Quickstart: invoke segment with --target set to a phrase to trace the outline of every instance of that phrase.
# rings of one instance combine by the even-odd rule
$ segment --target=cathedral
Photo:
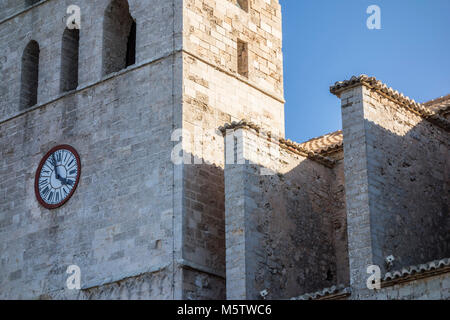
[[[302,143],[285,139],[281,4],[274,0],[5,0],[0,6],[0,299],[102,299],[271,300],[450,299],[450,95],[426,102],[417,102],[369,75],[356,75],[350,79],[330,79],[330,90],[342,112],[342,129]]]

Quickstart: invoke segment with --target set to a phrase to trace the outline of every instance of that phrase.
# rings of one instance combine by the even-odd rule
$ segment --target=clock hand
[[[55,171],[56,178],[64,185],[68,185],[66,184],[72,185],[73,183],[72,181],[66,178],[61,177],[58,172],[56,160],[54,156],[54,154],[52,154],[52,158]]]
[[[59,179],[63,185],[68,185],[72,186],[74,182],[71,180],[67,178],[65,178],[59,177]]]
[[[69,185],[71,186],[75,183],[71,180],[66,178],[61,177],[58,172],[56,164],[56,160],[54,156],[54,154],[52,154],[53,166],[54,166],[56,178],[64,185]]]
[[[56,164],[56,160],[54,156],[54,152],[52,155],[52,160],[55,171],[56,178],[61,181],[61,177],[59,176]]]

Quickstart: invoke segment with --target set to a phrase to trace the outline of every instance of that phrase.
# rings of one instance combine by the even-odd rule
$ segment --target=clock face
[[[74,192],[78,184],[81,171],[81,162],[78,154],[73,147],[66,145],[62,145],[54,148],[49,151],[40,162],[36,175],[35,182],[35,190],[36,196],[41,205],[48,209],[54,209],[60,207],[68,201]]]

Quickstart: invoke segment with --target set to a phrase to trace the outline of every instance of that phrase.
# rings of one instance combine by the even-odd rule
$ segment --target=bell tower
[[[224,142],[218,128],[229,122],[247,119],[283,138],[284,133],[283,64],[282,57],[281,8],[277,0],[95,0],[79,0],[80,28],[74,31],[67,25],[68,7],[75,5],[69,0],[51,0],[31,1],[20,0],[0,3],[0,38],[5,39],[0,45],[0,176],[0,299],[182,299],[225,299],[226,268],[224,160]],[[67,201],[49,209],[41,205],[35,196],[36,171],[49,152],[63,145],[79,154],[81,172],[76,189]],[[66,269],[74,265],[81,275],[81,290],[68,290]],[[173,160],[180,145],[184,160],[180,164]],[[68,178],[60,170],[56,180],[66,183]],[[58,171],[54,165],[49,167],[49,172]]]
[[[182,255],[183,261],[189,261],[198,268],[184,269],[183,286],[183,296],[188,298],[201,296],[205,289],[200,288],[194,284],[203,283],[200,287],[221,288],[210,293],[213,298],[225,298],[226,265],[234,262],[226,260],[225,228],[224,141],[218,129],[225,124],[246,119],[279,136],[284,138],[284,116],[281,6],[277,0],[183,0],[182,88],[182,110],[183,150],[188,153],[187,162],[180,171],[182,195],[181,203],[182,229],[184,234]]]

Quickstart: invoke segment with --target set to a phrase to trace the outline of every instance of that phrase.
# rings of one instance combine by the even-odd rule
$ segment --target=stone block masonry
[[[335,193],[337,187],[336,171],[284,149],[251,129],[229,129],[225,138],[236,143],[226,143],[227,153],[239,150],[235,164],[227,163],[225,167],[225,189],[227,264],[227,299],[262,299],[261,292],[267,290],[267,299],[283,299],[336,284],[341,281],[348,283],[346,240],[337,235],[341,225],[345,228],[345,211],[338,210],[344,206],[343,194]],[[343,170],[339,165],[336,170]],[[242,148],[236,147],[240,143]]]
[[[171,67],[170,59],[160,63],[125,74],[71,97],[65,98],[2,124],[0,128],[0,144],[2,152],[1,171],[2,181],[0,185],[3,200],[0,205],[2,214],[1,243],[1,284],[0,297],[5,298],[34,298],[42,294],[57,295],[65,286],[65,268],[71,264],[78,264],[82,271],[83,282],[96,286],[146,271],[153,266],[164,265],[172,261],[173,232],[172,185],[173,168],[170,158],[172,144],[169,139],[172,129],[171,113],[164,111],[171,108],[171,90],[164,92],[167,88],[171,88],[171,74],[164,71]],[[54,211],[48,211],[37,204],[33,191],[34,172],[40,159],[52,145],[69,142],[80,154],[83,168],[81,182],[74,196],[66,206]],[[127,82],[135,85],[123,87],[118,84]],[[172,295],[172,287],[167,285],[168,295]],[[140,85],[136,85],[142,78],[149,79]],[[149,97],[157,95],[162,98],[156,100]],[[117,98],[109,100],[113,91]],[[10,278],[20,270],[20,276]]]
[[[174,128],[181,127],[182,74],[181,33],[181,25],[173,20],[181,20],[181,1],[130,1],[130,12],[137,22],[137,43],[136,64],[123,71],[104,77],[102,73],[102,24],[105,10],[111,1],[80,1],[82,24],[79,40],[79,81],[77,90],[60,94],[60,64],[63,34],[66,27],[64,19],[69,1],[46,1],[0,23],[1,51],[8,56],[1,73],[0,136],[0,299],[66,298],[70,299],[181,298],[182,263],[177,257],[181,249],[176,217],[181,213],[175,205],[181,197],[176,190],[176,168],[170,159],[173,143],[170,138]],[[59,144],[71,144],[81,156],[82,170],[81,181],[74,195],[66,205],[53,211],[46,210],[36,202],[33,186],[35,171],[42,156],[52,147]],[[38,103],[25,110],[20,108],[19,99],[22,52],[31,39],[40,45]],[[82,289],[77,295],[66,289],[67,267],[73,264],[80,266]],[[152,4],[154,10],[145,9]],[[152,28],[157,23],[162,28]]]
[[[204,294],[196,288],[201,282],[215,283],[216,292],[210,297],[225,298],[226,255],[225,228],[224,140],[218,128],[229,122],[243,118],[250,119],[284,137],[284,107],[282,83],[281,34],[275,31],[281,29],[281,11],[277,0],[270,2],[259,0],[251,2],[247,13],[231,1],[207,0],[196,1],[185,0],[183,9],[183,98],[182,127],[184,134],[183,149],[196,164],[183,165],[183,258],[195,263],[207,273],[200,277],[195,271],[184,278],[186,288],[182,296],[189,298],[204,298]],[[238,43],[247,44],[242,47],[245,59],[239,60]],[[265,24],[273,26],[273,32],[268,32],[261,27]],[[195,140],[200,142],[199,147],[193,147]]]
[[[68,0],[16,1],[5,0],[0,3],[0,299],[263,299],[286,299],[299,296],[347,299],[448,299],[448,260],[406,272],[403,267],[449,256],[449,141],[448,102],[446,96],[422,106],[364,75],[335,85],[331,91],[342,98],[343,130],[299,144],[285,140],[281,8],[278,0],[78,0],[81,11],[81,30],[68,34],[66,26]],[[40,160],[49,149],[60,144],[71,144],[81,156],[81,178],[75,194],[64,206],[50,211],[40,206],[34,196],[34,176]],[[384,273],[390,267],[401,270],[401,276],[382,281],[382,291],[366,291],[367,265],[378,264]],[[74,264],[81,268],[81,291],[66,289],[67,267]],[[175,150],[182,151],[185,162],[174,163]],[[393,266],[385,265],[384,258],[389,255],[396,257]],[[117,16],[123,18],[121,27],[115,25]]]
[[[450,218],[448,208],[449,134],[445,120],[438,120],[424,107],[406,98],[372,78],[362,76],[332,87],[332,92],[341,97],[344,135],[344,153],[350,269],[350,277],[355,299],[371,296],[366,287],[367,274],[366,270],[369,265],[378,265],[383,273],[393,268],[400,269],[404,267],[450,256],[449,238]],[[391,255],[395,257],[394,264],[389,267],[385,259]]]
[[[277,1],[251,1],[246,11],[231,1],[132,1],[128,1],[130,15],[136,22],[136,64],[106,76],[104,58],[105,14],[112,1],[79,1],[82,16],[79,37],[79,66],[77,87],[70,83],[71,93],[61,92],[62,74],[58,60],[64,55],[63,38],[68,1],[42,1],[35,5],[19,1],[5,3],[1,11],[0,36],[6,59],[2,60],[0,113],[2,154],[1,173],[5,178],[0,187],[6,201],[1,203],[2,274],[1,278],[3,298],[70,297],[64,292],[65,265],[78,264],[82,270],[84,296],[92,299],[126,297],[113,288],[135,286],[140,281],[151,282],[159,276],[166,285],[160,297],[185,298],[225,298],[225,268],[223,139],[211,136],[212,142],[204,147],[201,154],[191,154],[209,164],[175,166],[171,161],[173,130],[199,128],[206,132],[245,115],[284,136],[281,41],[281,10]],[[82,157],[83,172],[77,192],[67,205],[50,213],[36,205],[32,191],[34,163],[52,146],[62,143],[72,144]],[[21,53],[30,40],[37,41],[40,49],[37,98],[28,109],[20,109],[20,91]],[[239,76],[237,58],[237,38],[248,43],[248,77]],[[25,178],[23,183],[12,183],[16,176]],[[158,297],[154,293],[138,295],[143,298]]]

